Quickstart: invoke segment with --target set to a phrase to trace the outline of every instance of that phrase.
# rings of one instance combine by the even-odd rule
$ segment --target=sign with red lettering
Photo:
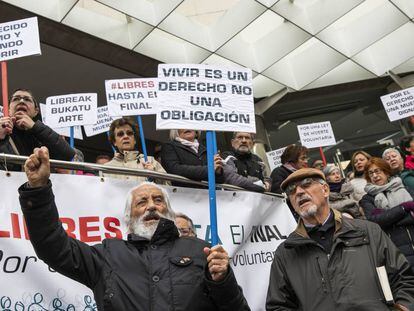
[[[41,55],[38,25],[37,17],[31,17],[33,18],[22,19],[0,24],[0,61],[3,61],[31,55]]]
[[[143,115],[156,114],[157,110],[157,91],[156,93],[157,82],[157,78],[135,78],[133,79],[105,80],[105,85],[108,107],[110,116],[124,116]]]

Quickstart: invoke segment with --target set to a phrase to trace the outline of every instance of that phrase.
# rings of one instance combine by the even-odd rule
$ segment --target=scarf
[[[287,169],[292,172],[294,172],[298,169],[294,167],[291,163],[292,162],[289,162],[282,165]]]
[[[393,177],[387,184],[380,186],[369,183],[365,186],[365,191],[370,195],[375,197],[374,201],[377,208],[389,209],[399,205],[404,202],[412,201],[413,199],[402,183],[402,180],[398,177]]]
[[[195,151],[195,153],[198,153],[199,143],[197,139],[193,139],[195,140],[193,142],[183,139],[179,137],[176,137],[175,140],[186,146],[190,147],[191,149]]]
[[[339,193],[341,190],[342,186],[344,182],[344,180],[341,181],[337,183],[332,182],[328,182],[329,187],[331,192]]]

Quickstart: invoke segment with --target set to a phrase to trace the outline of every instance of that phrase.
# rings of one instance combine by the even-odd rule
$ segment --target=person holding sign
[[[143,169],[166,173],[163,167],[152,157],[148,157],[148,161],[145,162],[143,154],[136,150],[136,136],[138,131],[134,123],[129,118],[120,118],[122,119],[117,119],[112,122],[109,131],[109,140],[114,147],[116,151],[114,158],[110,161],[105,163],[104,165],[129,168],[134,169]],[[147,180],[146,177],[111,174],[104,174],[104,176],[109,177],[132,180],[139,182],[143,182]],[[156,182],[158,183],[165,184],[166,182],[162,180]]]
[[[162,164],[168,173],[179,175],[197,181],[208,181],[207,156],[207,152],[205,147],[198,142],[197,137],[200,134],[194,130],[182,129],[170,131],[170,142],[163,144],[161,154]],[[217,184],[223,182],[223,166],[221,157],[217,154],[214,159],[214,166]],[[172,182],[176,186],[188,187],[188,184]]]
[[[124,217],[129,234],[127,240],[115,239],[105,239],[102,243],[90,246],[68,235],[63,228],[54,199],[50,178],[50,165],[47,147],[36,148],[24,165],[28,181],[19,188],[21,206],[25,217],[30,238],[37,255],[56,271],[83,284],[93,290],[98,310],[111,310],[160,311],[165,310],[202,311],[249,311],[250,309],[238,284],[229,263],[229,256],[221,245],[210,247],[205,241],[192,237],[181,237],[174,222],[175,214],[171,207],[167,191],[153,183],[146,182],[130,190],[127,196]]]
[[[57,133],[40,121],[39,113],[40,111],[39,106],[31,91],[26,89],[17,89],[12,94],[9,105],[10,109],[10,116],[0,118],[0,153],[12,154],[29,156],[35,147],[46,146],[49,148],[52,159],[71,161],[75,154],[75,150],[62,138]],[[14,165],[6,168],[10,170],[21,170],[19,166]]]
[[[399,310],[414,310],[414,275],[407,260],[377,224],[363,220],[342,217],[341,213],[331,208],[328,202],[330,189],[321,170],[310,168],[304,168],[296,171],[285,179],[281,186],[300,218],[297,229],[277,248],[271,270],[266,305],[266,311],[287,310],[318,311],[337,310],[368,310],[372,311],[391,310],[391,305]],[[391,298],[385,299],[388,288]],[[379,271],[385,271],[381,278]]]

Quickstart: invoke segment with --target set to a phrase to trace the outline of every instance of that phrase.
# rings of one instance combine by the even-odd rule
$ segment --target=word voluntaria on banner
[[[97,121],[97,93],[82,93],[80,94],[72,94],[48,97],[46,100],[47,124],[53,128],[81,125],[95,124]]]
[[[163,129],[186,128],[204,130],[238,131],[255,132],[255,122],[253,101],[252,74],[251,70],[242,67],[228,68],[198,64],[194,65],[184,65],[160,64],[158,68],[158,96],[157,129]]]
[[[302,145],[308,148],[322,147],[325,146],[335,145],[336,141],[334,135],[331,124],[328,120],[324,122],[315,123],[300,125],[297,126],[300,138]]]
[[[388,116],[390,121],[394,121],[398,120],[414,115],[414,87],[402,90],[382,96],[381,95],[381,100],[383,104],[385,110]]]
[[[106,80],[105,83],[106,94],[108,106],[108,111],[110,116],[120,116],[143,115],[156,114],[157,98],[157,79],[153,78],[136,78],[133,79]]]
[[[33,17],[0,24],[0,61],[3,61],[26,56],[33,55],[41,55],[39,36],[37,17]]]

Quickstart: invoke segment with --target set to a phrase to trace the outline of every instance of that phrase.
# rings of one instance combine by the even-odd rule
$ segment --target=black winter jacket
[[[278,167],[273,170],[270,177],[272,181],[271,192],[280,194],[283,192],[280,188],[281,183],[291,174],[294,173],[288,169],[284,166],[283,165]]]
[[[410,310],[414,310],[414,276],[411,271],[408,262],[378,225],[364,220],[342,218],[339,212],[333,210],[335,215],[335,231],[331,251],[328,255],[320,245],[309,237],[301,220],[295,231],[278,248],[272,265],[266,307],[267,311],[281,310],[324,311],[332,310],[339,311],[373,311],[390,310],[384,301],[376,271],[376,267],[385,266],[388,273],[388,277],[395,302],[403,305]]]
[[[177,311],[211,311],[215,310],[230,311],[246,311],[250,310],[238,285],[231,269],[225,279],[219,283],[209,280],[205,269],[206,259],[203,250],[207,243],[196,238],[179,238],[177,229],[172,221],[161,219],[158,227],[151,241],[133,234],[129,235],[127,240],[106,239],[100,244],[90,246],[68,236],[60,224],[50,181],[46,187],[29,189],[25,184],[19,188],[20,201],[31,240],[38,257],[60,273],[81,283],[92,289],[99,310],[156,311],[172,310]]]
[[[363,209],[367,220],[377,223],[389,236],[394,243],[407,258],[414,272],[414,219],[411,214],[406,212],[401,206],[397,206],[390,209],[378,209],[375,205],[375,198],[367,193],[362,198],[359,203]]]
[[[60,160],[71,161],[75,154],[75,150],[70,147],[69,144],[54,131],[42,122],[37,120],[31,130],[21,130],[15,127],[11,135],[0,141],[0,153],[15,154],[9,139],[12,139],[20,155],[28,156],[33,153],[34,148],[38,147],[45,146],[49,149],[50,158]],[[19,166],[8,167],[9,170],[21,170]]]
[[[163,168],[165,169],[167,173],[179,175],[197,181],[208,181],[207,156],[207,151],[205,147],[200,144],[197,153],[189,147],[184,145],[177,141],[171,141],[163,144],[161,154],[161,160]],[[223,179],[222,175],[216,174],[216,183],[222,183]],[[179,186],[188,187],[189,185],[182,183],[173,182],[173,186]]]

